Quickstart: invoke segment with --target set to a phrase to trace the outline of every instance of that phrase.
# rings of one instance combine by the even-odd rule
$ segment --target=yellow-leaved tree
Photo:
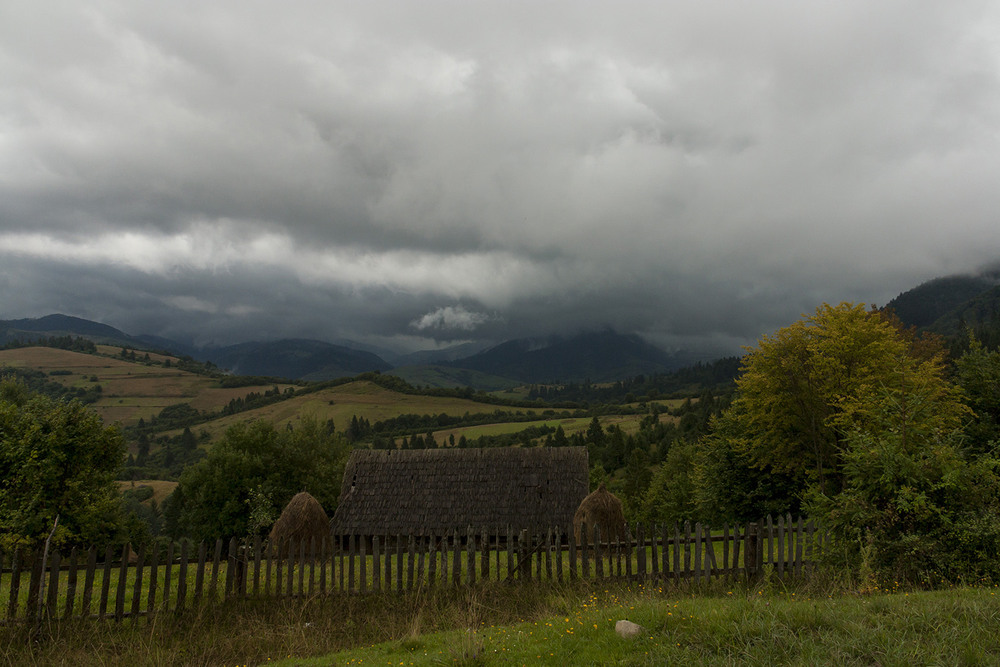
[[[919,344],[890,317],[866,309],[863,304],[842,303],[836,306],[824,304],[814,313],[770,336],[764,336],[744,359],[733,409],[744,436],[740,442],[756,465],[797,476],[804,486],[813,486],[822,493],[836,492],[842,484],[842,456],[848,434],[872,420],[878,405],[890,399],[884,389],[894,387],[903,392],[918,385],[933,398],[935,410],[924,418],[933,420],[938,428],[957,428],[966,409],[944,375],[944,348]]]
[[[729,448],[750,466],[727,473],[731,479],[758,493],[769,486],[759,480],[746,480],[755,469],[762,478],[780,479],[782,489],[834,534],[837,554],[853,567],[865,562],[880,579],[930,582],[1000,576],[1000,475],[1000,464],[988,455],[970,454],[963,445],[963,425],[971,416],[960,389],[947,380],[944,347],[933,340],[918,339],[892,316],[844,302],[836,306],[822,305],[814,314],[761,340],[744,359],[736,400],[708,444],[715,443],[715,460]],[[711,460],[702,460],[716,472],[727,470]]]

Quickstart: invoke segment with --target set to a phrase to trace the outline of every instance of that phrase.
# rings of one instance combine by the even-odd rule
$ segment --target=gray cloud
[[[98,319],[129,330],[217,341],[284,336],[375,339],[416,346],[472,336],[493,339],[608,326],[642,333],[671,346],[706,340],[735,345],[786,323],[824,301],[885,302],[900,291],[936,275],[973,269],[1000,256],[995,219],[1000,153],[1000,9],[988,2],[693,3],[463,2],[183,2],[155,8],[140,2],[13,1],[0,8],[0,285],[4,318],[60,311]]]

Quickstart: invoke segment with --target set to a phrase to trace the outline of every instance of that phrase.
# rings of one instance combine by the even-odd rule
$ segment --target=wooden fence
[[[234,598],[303,598],[341,593],[402,592],[422,587],[474,585],[483,581],[559,582],[612,579],[648,582],[719,577],[753,578],[768,565],[778,577],[797,575],[810,564],[812,551],[823,538],[811,521],[786,517],[713,530],[701,525],[635,526],[626,540],[606,541],[595,526],[594,537],[578,545],[567,530],[469,530],[446,535],[332,536],[330,540],[285,545],[281,548],[254,540],[194,544],[186,540],[159,550],[90,550],[27,558],[19,551],[0,555],[0,622],[9,623],[75,618],[126,619],[185,609],[207,601]]]

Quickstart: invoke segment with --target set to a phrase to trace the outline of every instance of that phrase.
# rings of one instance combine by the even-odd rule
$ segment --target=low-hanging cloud
[[[472,331],[484,323],[490,320],[490,316],[484,313],[470,311],[461,306],[446,306],[427,313],[411,322],[411,326],[418,331],[430,329],[465,331]]]
[[[415,347],[463,337],[495,340],[612,326],[677,347],[708,339],[738,346],[827,301],[885,302],[900,291],[939,274],[973,270],[1000,257],[996,220],[1000,164],[1000,10],[993,2],[843,2],[815,6],[784,0],[738,5],[630,0],[612,4],[511,2],[329,3],[311,1],[190,3],[163,8],[103,0],[83,4],[13,0],[0,13],[0,315],[23,318],[58,311],[101,320],[128,330],[219,342],[284,336],[398,340]]]

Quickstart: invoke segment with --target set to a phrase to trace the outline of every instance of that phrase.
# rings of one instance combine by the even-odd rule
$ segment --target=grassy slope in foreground
[[[583,664],[813,665],[853,665],[996,664],[1000,659],[1000,609],[994,589],[968,588],[941,591],[813,598],[792,592],[739,592],[718,597],[691,597],[658,590],[618,592],[601,591],[576,601],[560,615],[499,628],[479,619],[487,610],[476,612],[474,596],[470,601],[471,628],[418,635],[314,658],[294,657],[266,664],[305,666],[317,665],[419,665],[452,664],[478,665]],[[615,622],[620,619],[630,619],[647,629],[640,638],[624,639],[615,634]]]

